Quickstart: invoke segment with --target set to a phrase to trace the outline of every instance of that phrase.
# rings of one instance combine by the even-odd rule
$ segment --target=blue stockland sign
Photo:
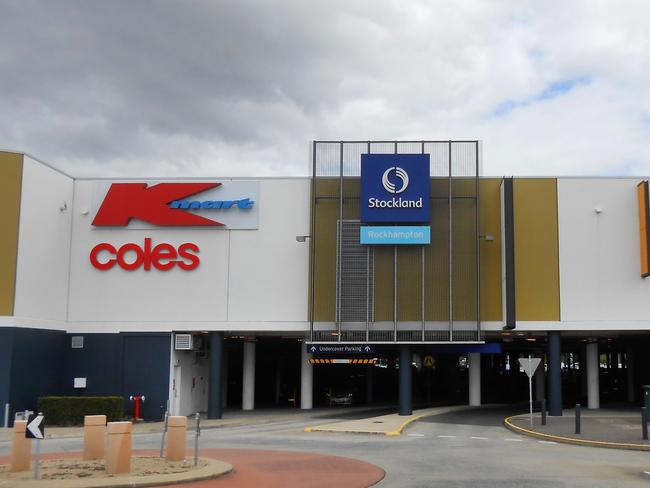
[[[430,244],[430,226],[362,226],[360,229],[360,244]]]
[[[360,202],[362,222],[430,222],[430,201],[429,154],[361,154],[361,193]]]

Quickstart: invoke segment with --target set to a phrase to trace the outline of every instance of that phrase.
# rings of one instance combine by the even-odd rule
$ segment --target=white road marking
[[[509,438],[505,438],[502,440],[510,442],[523,442],[523,440],[521,439]]]
[[[550,441],[541,440],[537,442],[541,444],[545,444],[554,445],[558,442]]]
[[[450,435],[438,435],[439,438],[455,438],[458,436]]]
[[[412,433],[413,434],[408,434],[408,436],[417,437],[424,437],[424,434]]]
[[[486,437],[478,437],[472,436],[471,439],[480,440],[488,440],[488,438]]]
[[[644,471],[643,473],[647,475],[650,475],[650,471]]]

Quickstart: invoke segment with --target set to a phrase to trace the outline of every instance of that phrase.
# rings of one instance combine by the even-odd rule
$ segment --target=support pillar
[[[548,332],[548,339],[548,399],[549,415],[554,416],[562,416],[562,388],[561,365],[561,336],[560,332]]]
[[[598,342],[591,342],[586,345],[586,362],[588,409],[599,409],[599,365]]]
[[[221,379],[222,377],[221,386],[221,403],[222,409],[226,409],[228,404],[228,378],[229,352],[228,348],[224,346],[222,353],[222,370]]]
[[[469,353],[468,357],[469,373],[469,406],[481,406],[481,358],[480,353]]]
[[[300,409],[313,409],[313,365],[308,362],[312,358],[312,354],[308,353],[305,344],[302,342],[301,361],[301,377],[300,400]]]
[[[627,398],[628,402],[633,403],[635,399],[634,369],[634,358],[632,350],[628,349],[626,353],[626,360],[627,392]]]
[[[244,342],[243,353],[243,377],[242,400],[242,410],[254,410],[255,390],[255,342]]]
[[[400,354],[399,361],[399,416],[407,416],[412,414],[412,386],[411,349],[409,345],[401,345],[399,350]]]
[[[369,405],[373,403],[373,376],[374,366],[370,365],[366,367],[366,404]]]
[[[281,362],[276,366],[275,383],[275,397],[274,402],[276,406],[280,404],[282,390],[281,385],[282,387],[282,364]]]
[[[545,375],[544,360],[544,356],[542,355],[540,364],[536,370],[534,375],[535,389],[535,397],[536,401],[540,401],[545,399]]]
[[[210,357],[209,364],[210,372],[209,377],[208,400],[208,419],[218,419],[222,418],[222,379],[223,347],[223,332],[210,332]]]

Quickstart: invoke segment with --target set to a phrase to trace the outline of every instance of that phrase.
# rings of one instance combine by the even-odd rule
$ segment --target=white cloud
[[[309,141],[313,139],[482,139],[485,174],[650,174],[650,153],[647,142],[650,131],[650,38],[647,33],[650,4],[641,0],[624,3],[599,1],[499,2],[366,1],[360,2],[202,2],[15,2],[6,9],[0,40],[0,107],[0,146],[25,150],[76,175],[297,175],[309,172]]]

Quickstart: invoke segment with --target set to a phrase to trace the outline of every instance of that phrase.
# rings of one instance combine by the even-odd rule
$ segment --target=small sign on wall
[[[74,378],[74,387],[75,389],[79,389],[86,388],[86,378],[84,377],[76,377],[78,378]]]

